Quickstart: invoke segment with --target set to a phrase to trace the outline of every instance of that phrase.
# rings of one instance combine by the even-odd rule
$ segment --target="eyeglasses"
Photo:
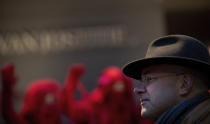
[[[142,76],[140,80],[140,82],[143,82],[141,83],[146,84],[158,79],[161,78],[172,76],[177,76],[185,74],[183,73],[171,73],[169,74],[158,76],[151,77],[147,76]]]

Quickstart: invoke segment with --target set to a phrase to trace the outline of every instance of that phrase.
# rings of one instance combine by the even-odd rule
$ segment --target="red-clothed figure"
[[[7,64],[1,69],[2,83],[2,116],[6,123],[11,124],[61,124],[61,116],[59,104],[60,87],[58,83],[56,81],[49,79],[45,79],[39,80],[32,82],[28,88],[24,98],[23,106],[20,113],[16,112],[13,106],[13,91],[16,81],[16,77],[14,71],[14,66],[11,64]]]
[[[101,124],[108,124],[106,123],[113,124],[131,124],[129,123],[135,124],[139,123],[139,116],[138,115],[136,106],[135,101],[132,94],[133,94],[132,89],[132,84],[131,80],[123,75],[118,67],[109,67],[104,70],[101,75],[98,82],[98,90],[101,92],[102,96],[102,103],[99,108],[96,109],[97,112],[99,110],[96,115],[98,115],[99,120]],[[102,114],[97,114],[100,113]]]
[[[99,109],[103,109],[100,111],[105,111],[100,113],[109,113],[107,114],[95,114],[100,116],[104,119],[99,119],[102,120],[99,124],[108,124],[106,123],[113,124],[138,124],[136,123],[145,124],[153,124],[153,121],[141,118],[140,113],[140,108],[136,106],[136,103],[133,96],[133,88],[131,79],[125,76],[118,67],[113,66],[105,69],[101,75],[98,82],[98,90],[102,91],[103,101],[102,107]]]
[[[82,65],[73,65],[69,70],[66,81],[65,86],[63,91],[62,100],[63,105],[62,103],[64,113],[76,124],[91,124],[94,119],[92,106],[90,105],[88,100],[89,96],[89,93],[84,93],[82,98],[80,100],[76,100],[74,97],[75,95],[75,91],[80,83],[80,81],[79,83],[80,78],[84,72],[84,66]],[[81,88],[81,85],[80,86]]]

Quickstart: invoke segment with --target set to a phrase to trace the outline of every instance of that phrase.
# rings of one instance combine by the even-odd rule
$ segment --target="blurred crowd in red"
[[[72,124],[153,124],[152,121],[141,118],[140,113],[141,108],[137,106],[135,100],[133,96],[133,88],[131,79],[123,75],[121,71],[118,67],[112,66],[105,68],[98,79],[96,88],[92,91],[88,92],[80,80],[85,71],[85,66],[81,64],[72,65],[69,69],[64,86],[62,88],[61,83],[53,79],[42,79],[34,81],[29,85],[25,94],[22,108],[21,108],[20,112],[16,112],[14,108],[14,103],[13,99],[14,93],[14,87],[17,82],[17,77],[15,73],[15,68],[13,64],[10,63],[5,65],[1,68],[1,83],[2,87],[1,106],[1,110],[2,116],[6,124],[63,124],[67,123]],[[76,90],[79,90],[82,95],[79,99],[75,99]]]

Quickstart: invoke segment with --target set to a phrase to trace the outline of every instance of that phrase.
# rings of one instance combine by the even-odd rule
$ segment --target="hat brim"
[[[180,65],[184,66],[191,67],[199,69],[203,72],[207,74],[210,73],[210,65],[208,63],[201,61],[200,61],[193,59],[182,57],[155,57],[151,58],[146,58],[134,61],[129,63],[123,67],[123,73],[129,77],[133,78],[137,80],[138,80],[142,77],[141,76],[142,69],[146,67],[151,65],[166,64],[171,64]]]

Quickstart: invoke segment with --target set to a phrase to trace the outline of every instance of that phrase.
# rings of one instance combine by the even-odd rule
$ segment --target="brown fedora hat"
[[[208,48],[202,43],[198,40],[194,38],[184,35],[169,35],[167,36],[161,37],[155,40],[150,43],[145,57],[142,59],[136,60],[132,62],[129,63],[123,67],[123,73],[128,76],[137,80],[141,78],[140,74],[141,74],[142,69],[147,66],[158,64],[173,64],[187,66],[200,69],[205,73],[208,74],[210,71],[210,62]]]

